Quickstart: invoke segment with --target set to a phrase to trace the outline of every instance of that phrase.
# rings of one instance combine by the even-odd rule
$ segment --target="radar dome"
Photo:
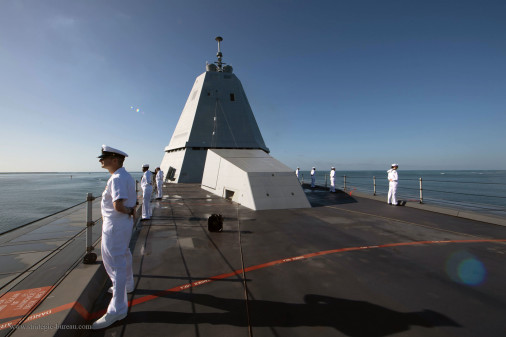
[[[207,64],[206,67],[206,71],[211,72],[217,72],[217,66],[214,64]]]

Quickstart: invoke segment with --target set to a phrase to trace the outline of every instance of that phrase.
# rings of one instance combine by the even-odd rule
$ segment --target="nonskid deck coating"
[[[343,193],[332,194],[317,190],[305,190],[314,208],[297,210],[252,211],[226,200],[209,195],[197,185],[180,185],[166,186],[163,201],[153,201],[153,220],[144,222],[133,244],[136,290],[130,297],[131,309],[127,318],[106,329],[85,334],[101,336],[128,335],[174,336],[384,336],[396,333],[413,336],[503,336],[505,332],[506,296],[504,290],[506,244],[494,240],[506,240],[506,228],[404,207],[392,207],[376,201],[351,197]],[[208,233],[207,217],[213,213],[224,214],[224,232]],[[110,298],[105,289],[92,314],[95,319],[103,312]]]

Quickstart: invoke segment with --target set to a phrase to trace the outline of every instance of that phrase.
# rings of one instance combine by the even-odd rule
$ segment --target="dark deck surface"
[[[342,192],[332,194],[322,190],[306,190],[312,209],[252,211],[234,203],[211,195],[197,185],[180,185],[166,186],[163,200],[153,202],[153,219],[142,223],[132,242],[136,285],[128,317],[105,330],[84,332],[88,336],[375,336],[506,336],[506,243],[491,240],[506,239],[506,227],[498,226],[405,207],[394,207],[374,200],[353,198]],[[208,233],[206,220],[213,212],[224,215],[224,232]],[[109,302],[111,296],[106,293],[107,284],[93,311],[98,318]]]

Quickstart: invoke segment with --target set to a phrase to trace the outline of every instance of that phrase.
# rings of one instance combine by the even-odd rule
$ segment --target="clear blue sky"
[[[273,156],[291,167],[349,170],[383,169],[397,161],[402,169],[506,169],[506,1],[408,1],[292,1],[288,0],[222,1],[161,1],[101,0],[75,1],[1,0],[0,8],[0,172],[25,171],[102,171],[96,158],[103,143],[118,148],[130,154],[125,164],[128,170],[139,171],[142,164],[159,165],[196,77],[205,71],[205,61],[215,62],[217,47],[214,37],[221,35],[224,61],[232,65],[245,90],[265,141]]]

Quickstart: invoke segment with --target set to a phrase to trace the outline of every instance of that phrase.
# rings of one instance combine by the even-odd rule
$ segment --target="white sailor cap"
[[[312,167],[312,169],[315,169],[315,167]]]
[[[111,156],[114,157],[114,156],[121,157],[128,157],[128,155],[124,152],[106,145],[102,145],[101,154],[101,155],[96,158],[102,158]]]
[[[335,170],[335,167],[331,167],[332,170]]]
[[[149,168],[149,164],[144,164],[143,163],[142,168]]]
[[[394,163],[390,166],[393,167],[397,167],[400,166],[396,163]]]

